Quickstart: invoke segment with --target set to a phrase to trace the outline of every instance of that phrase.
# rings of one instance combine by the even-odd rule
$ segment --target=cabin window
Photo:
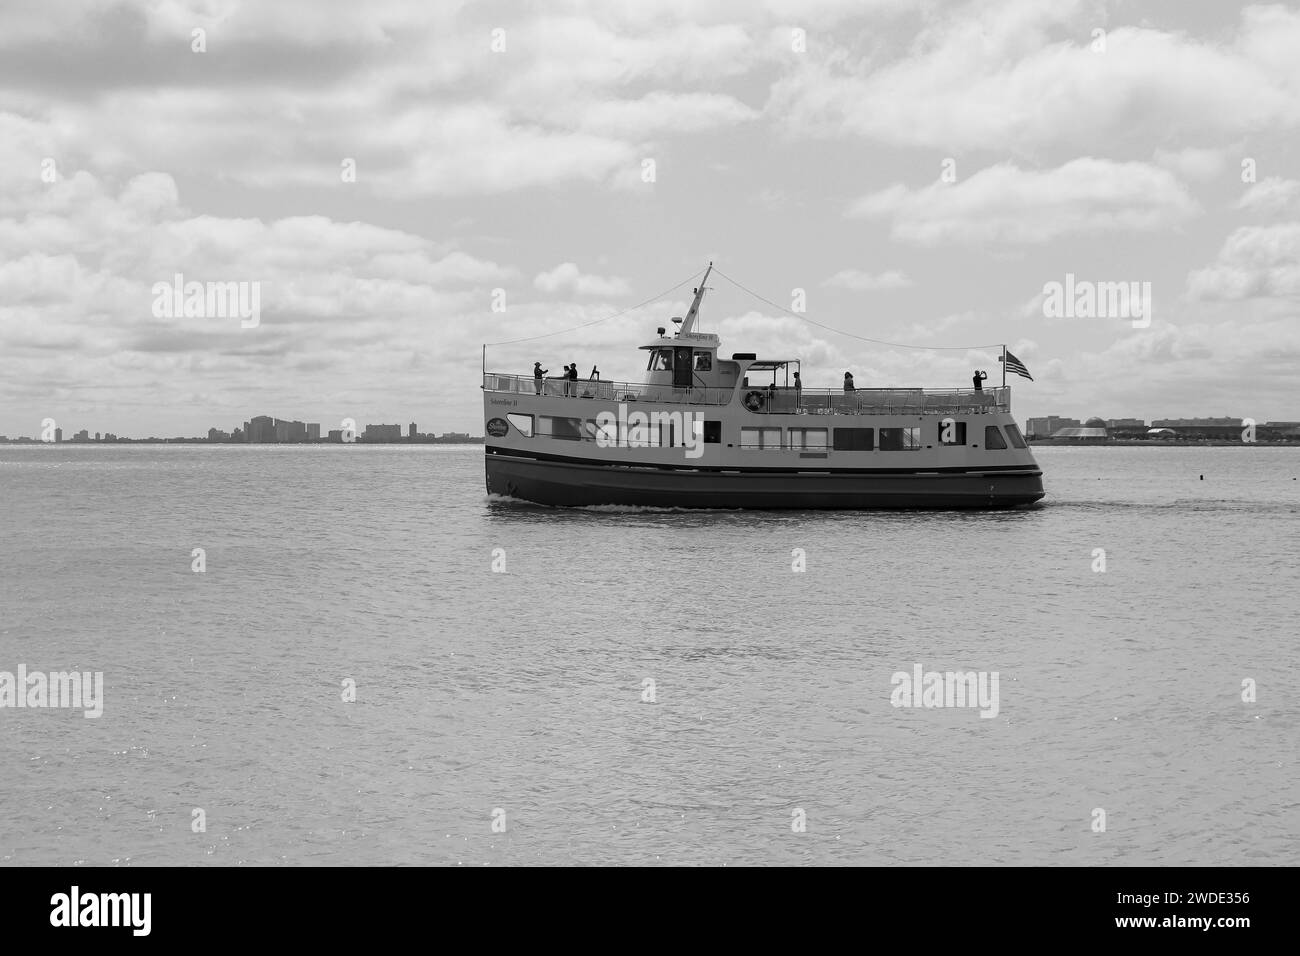
[[[652,371],[668,371],[672,369],[672,351],[669,349],[656,349],[651,352],[650,359],[647,370]]]
[[[506,417],[509,423],[521,434],[525,437],[532,437],[534,420],[532,415],[513,413],[508,413]]]
[[[938,442],[942,445],[966,445],[966,421],[954,421],[950,419],[941,419],[938,424]]]
[[[1012,446],[1018,449],[1026,449],[1026,443],[1016,424],[1012,423],[1006,426],[1006,432]]]
[[[898,428],[880,428],[880,450],[917,450],[920,446],[920,429],[916,427],[902,427]]]
[[[695,353],[695,371],[707,372],[712,371],[713,364],[712,361],[712,353],[705,351],[699,351]]]
[[[703,422],[703,439],[705,443],[721,443],[721,421],[706,421]]]
[[[537,420],[537,436],[542,437],[548,437],[560,440],[580,440],[582,436],[583,420],[578,418],[539,416]]]
[[[833,449],[839,451],[858,450],[872,450],[874,446],[874,429],[868,428],[834,428],[833,433]],[[882,439],[884,433],[882,428]]]
[[[781,435],[782,430],[778,428],[741,428],[741,448],[772,450],[780,450],[782,446]]]
[[[828,433],[826,428],[791,428],[789,432],[790,448],[802,450],[826,450],[828,443]]]
[[[995,425],[990,425],[985,427],[985,445],[986,449],[997,450],[1007,449],[1007,444],[999,428]]]

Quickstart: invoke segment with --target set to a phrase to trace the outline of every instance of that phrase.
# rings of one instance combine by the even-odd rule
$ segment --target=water
[[[486,499],[480,447],[0,447],[0,669],[104,671],[105,710],[98,720],[70,710],[0,709],[0,864],[110,864],[1295,864],[1300,856],[1295,683],[1300,523],[1300,448],[1038,448],[1049,497],[1037,510],[985,513],[776,513],[556,510]],[[999,672],[999,712],[891,707],[892,674],[923,668]],[[206,572],[192,572],[192,548],[206,549]],[[1245,678],[1257,682],[1258,702],[1241,701]],[[805,549],[807,572],[792,573],[794,548]],[[1094,808],[1106,810],[1106,832],[1093,833]],[[355,680],[357,701],[342,701],[344,679]],[[495,809],[505,811],[506,833],[492,831]],[[495,548],[504,549],[505,573],[492,572]],[[1106,573],[1093,572],[1096,548],[1105,549]],[[206,832],[193,832],[194,809],[205,812]]]

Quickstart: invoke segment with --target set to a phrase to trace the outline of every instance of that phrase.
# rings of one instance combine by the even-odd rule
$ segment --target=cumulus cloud
[[[769,108],[793,135],[858,136],[885,143],[947,151],[984,149],[1030,153],[1054,146],[1088,149],[1098,142],[1152,144],[1190,137],[1215,138],[1300,123],[1300,62],[1282,51],[1300,46],[1300,12],[1279,6],[1246,7],[1231,43],[1224,44],[1145,26],[1116,26],[1106,33],[1103,50],[1094,49],[1093,30],[1101,26],[1095,5],[1081,0],[1059,3],[968,3],[957,9],[944,5],[929,10],[927,24],[895,60],[887,47],[861,57],[844,48],[809,61],[774,84]]]
[[[1268,215],[1280,215],[1300,213],[1300,181],[1273,176],[1246,186],[1244,193],[1234,205],[1234,209]]]
[[[1195,298],[1204,299],[1238,300],[1252,298],[1300,299],[1300,222],[1289,222],[1275,225],[1242,227],[1234,231],[1225,242],[1214,263],[1207,267],[1193,272],[1188,277],[1189,294]]]
[[[990,167],[956,183],[937,182],[914,190],[899,183],[861,198],[848,207],[848,216],[889,220],[894,238],[914,243],[975,242],[1037,243],[1067,235],[1137,230],[1144,231],[1173,228],[1196,216],[1200,207],[1169,172],[1141,163],[1082,158],[1046,171],[1023,170],[1009,162]]]
[[[626,295],[630,290],[628,283],[624,279],[617,277],[606,277],[581,273],[576,264],[566,261],[547,272],[539,273],[534,280],[534,287],[549,294],[563,293],[598,296],[617,296]]]

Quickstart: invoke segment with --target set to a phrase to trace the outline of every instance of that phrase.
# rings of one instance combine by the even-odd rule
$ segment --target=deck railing
[[[1010,389],[1003,386],[979,391],[971,389],[859,389],[849,392],[831,389],[759,388],[741,389],[742,399],[752,391],[758,392],[762,398],[761,407],[754,410],[764,414],[856,415],[889,414],[926,415],[950,415],[1010,410]]]
[[[688,389],[668,386],[583,379],[570,381],[557,377],[542,378],[540,388],[535,377],[490,373],[485,373],[483,388],[488,391],[557,397],[575,397],[620,402],[651,402],[693,405],[727,405],[735,394],[732,388],[695,387]]]
[[[971,389],[859,389],[849,392],[837,389],[795,389],[791,387],[742,386],[738,389],[705,387],[675,388],[670,386],[581,379],[573,382],[557,377],[543,378],[540,386],[532,376],[485,373],[483,386],[486,391],[557,397],[576,397],[618,402],[651,402],[669,404],[723,406],[731,403],[734,394],[743,401],[752,392],[758,393],[762,402],[750,401],[746,407],[758,414],[862,415],[956,415],[1010,410],[1010,387],[994,387],[978,391]]]

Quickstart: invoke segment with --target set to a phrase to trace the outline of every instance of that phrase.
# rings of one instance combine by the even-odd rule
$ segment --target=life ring
[[[765,400],[763,394],[759,391],[750,391],[744,396],[743,403],[746,409],[752,412],[758,412],[763,408]]]

